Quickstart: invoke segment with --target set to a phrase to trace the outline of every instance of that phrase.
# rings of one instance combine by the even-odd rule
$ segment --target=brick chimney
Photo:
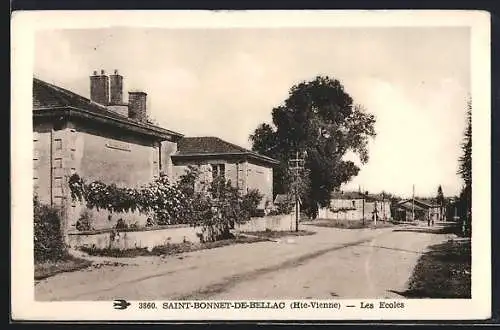
[[[147,95],[144,91],[130,91],[129,93],[128,110],[128,114],[129,118],[142,122],[147,122],[147,109],[146,105]]]
[[[108,105],[109,101],[109,77],[106,75],[104,70],[102,70],[99,76],[97,72],[98,71],[94,71],[92,76],[90,76],[90,99],[95,102],[99,103],[103,105]]]
[[[109,76],[110,80],[110,104],[113,105],[119,105],[123,104],[123,76],[122,76],[118,74],[118,70],[114,70],[114,74]]]

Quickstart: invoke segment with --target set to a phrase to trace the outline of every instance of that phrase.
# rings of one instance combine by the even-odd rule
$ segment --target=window
[[[55,139],[54,142],[54,146],[55,150],[62,150],[62,140],[60,139]]]
[[[352,201],[352,206],[355,207],[356,205],[355,200]]]
[[[221,178],[225,178],[225,164],[212,164],[212,176],[214,180],[219,177]]]
[[[55,168],[61,168],[63,167],[62,158],[55,158],[53,162],[54,163],[53,166]]]

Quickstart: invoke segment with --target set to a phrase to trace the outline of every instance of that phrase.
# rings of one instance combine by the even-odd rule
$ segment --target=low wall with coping
[[[167,243],[174,244],[186,242],[199,243],[200,241],[198,234],[202,232],[202,227],[192,227],[188,225],[171,225],[152,228],[130,229],[120,230],[106,229],[84,232],[72,232],[68,234],[68,243],[71,248],[85,247],[99,249],[105,249],[110,248],[123,250],[137,248],[146,248],[151,249],[157,246],[167,245]],[[293,214],[282,215],[254,218],[243,224],[236,224],[234,230],[242,232],[256,232],[269,230],[276,231],[288,231],[295,230],[295,219]]]
[[[168,243],[172,244],[186,242],[190,242],[195,243],[199,242],[199,238],[196,234],[201,232],[201,228],[197,228],[186,225],[176,225],[172,226],[165,226],[157,228],[134,230],[115,230],[109,229],[90,232],[81,232],[69,233],[68,238],[68,242],[71,248],[86,247],[99,249],[112,248],[123,249],[144,248],[151,249],[156,246],[164,245]]]

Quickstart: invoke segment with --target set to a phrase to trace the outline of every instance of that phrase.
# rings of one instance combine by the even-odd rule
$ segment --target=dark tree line
[[[459,168],[458,172],[461,176],[464,184],[460,193],[457,207],[459,215],[463,225],[463,233],[466,235],[471,235],[472,231],[472,214],[471,210],[472,200],[472,120],[472,108],[471,99],[469,98],[467,102],[466,127],[464,134],[464,138],[461,146],[462,154],[459,160]]]

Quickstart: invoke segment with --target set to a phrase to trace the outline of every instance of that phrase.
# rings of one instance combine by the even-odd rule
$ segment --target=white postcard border
[[[484,319],[491,316],[491,274],[490,153],[490,20],[488,12],[474,11],[245,11],[240,12],[228,11],[217,12],[203,11],[87,11],[76,12],[64,11],[15,12],[12,19],[11,74],[12,93],[11,124],[11,190],[12,194],[11,241],[11,266],[12,318],[18,320],[247,320],[451,320]],[[401,300],[405,305],[405,309],[365,310],[344,308],[340,310],[322,309],[224,309],[176,310],[158,309],[154,311],[139,310],[136,305],[124,311],[112,309],[112,302],[39,302],[34,300],[33,261],[33,210],[29,206],[32,202],[32,122],[31,118],[34,41],[34,32],[43,29],[80,28],[102,28],[125,24],[129,27],[198,28],[240,28],[251,27],[274,28],[297,27],[348,27],[361,26],[384,27],[407,26],[469,26],[471,30],[471,65],[473,116],[473,229],[472,246],[472,299],[413,299]],[[347,300],[340,299],[328,301],[359,305],[360,300]],[[367,300],[378,303],[377,298]],[[158,301],[160,307],[163,301]]]

